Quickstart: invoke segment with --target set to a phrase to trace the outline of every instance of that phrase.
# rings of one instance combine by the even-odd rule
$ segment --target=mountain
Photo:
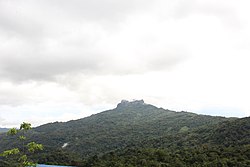
[[[83,156],[93,155],[97,153],[103,153],[118,148],[125,147],[128,145],[136,143],[141,139],[150,139],[162,136],[176,133],[184,129],[189,130],[207,125],[212,125],[227,120],[226,118],[200,115],[186,112],[176,112],[155,107],[155,106],[147,104],[142,100],[138,101],[131,101],[133,102],[124,101],[120,102],[115,109],[106,111],[86,118],[65,123],[54,123],[41,126],[35,129],[35,133],[31,137],[47,146],[55,148],[61,148],[65,143],[69,144],[63,149],[76,152]]]
[[[83,166],[92,166],[96,167],[101,166],[140,166],[149,167],[153,166],[180,167],[214,166],[217,167],[221,166],[230,167],[250,167],[250,117],[239,119],[230,121],[226,121],[212,126],[207,126],[187,132],[170,135],[150,140],[145,140],[139,145],[113,151],[100,156],[93,156],[86,161]]]
[[[220,155],[223,155],[223,150],[231,149],[233,146],[232,156],[237,153],[236,149],[241,149],[248,153],[250,142],[250,118],[239,119],[237,118],[230,118],[201,115],[184,111],[178,112],[156,107],[146,103],[142,100],[128,101],[123,100],[116,108],[109,110],[84,118],[67,122],[58,122],[46,124],[33,129],[27,137],[31,141],[35,141],[41,143],[45,146],[45,151],[40,154],[36,158],[42,163],[46,163],[50,162],[71,165],[79,161],[84,166],[100,166],[100,164],[108,164],[105,166],[117,166],[108,163],[114,161],[114,156],[116,156],[117,162],[124,166],[138,166],[142,159],[139,158],[150,159],[154,158],[151,163],[162,163],[154,157],[158,150],[163,154],[169,155],[172,151],[170,158],[186,165],[187,161],[175,157],[181,154],[187,157],[186,152],[197,154],[200,156],[210,156],[210,153],[219,148],[221,152]],[[17,147],[21,144],[13,141],[11,137],[4,137],[0,142],[0,152],[15,146]],[[242,160],[245,164],[244,160],[250,157],[243,157]],[[139,151],[143,156],[139,157]],[[182,150],[186,150],[183,154]],[[127,162],[131,160],[131,164]]]
[[[8,131],[10,129],[6,128],[0,128],[0,133],[3,133]]]

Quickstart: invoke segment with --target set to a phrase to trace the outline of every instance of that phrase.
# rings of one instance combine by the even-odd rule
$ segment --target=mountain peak
[[[145,105],[143,98],[142,100],[134,100],[130,101],[126,100],[122,100],[117,106],[117,108],[121,107],[125,107],[139,105]]]

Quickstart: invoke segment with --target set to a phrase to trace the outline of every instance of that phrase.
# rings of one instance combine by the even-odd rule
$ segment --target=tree
[[[32,154],[36,151],[41,150],[43,150],[43,146],[42,144],[38,144],[34,142],[30,142],[26,144],[25,145],[26,138],[25,133],[32,128],[30,123],[23,122],[20,126],[20,128],[18,129],[14,128],[10,129],[7,133],[7,135],[16,136],[16,135],[18,136],[18,140],[21,141],[21,145],[19,148],[15,148],[7,150],[0,154],[0,156],[7,158],[12,157],[10,158],[14,158],[16,163],[15,165],[19,167],[36,166],[36,164],[28,159],[27,153],[28,154]]]

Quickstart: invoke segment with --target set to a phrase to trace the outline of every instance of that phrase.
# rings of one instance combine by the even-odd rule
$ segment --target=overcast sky
[[[214,115],[243,117],[250,116],[250,57],[250,1],[246,0],[177,0],[173,1],[167,0],[0,0],[0,127],[9,127],[16,126],[24,121],[30,122],[35,126],[49,122],[77,119],[115,107],[123,99],[143,99],[147,103],[168,109]]]

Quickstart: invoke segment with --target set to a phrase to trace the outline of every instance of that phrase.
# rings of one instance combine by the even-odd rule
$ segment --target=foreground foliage
[[[6,158],[6,160],[2,161],[0,161],[0,166],[1,166],[8,167],[6,166],[17,167],[36,166],[36,164],[30,160],[28,159],[28,155],[29,155],[33,153],[38,150],[43,150],[43,146],[42,144],[38,144],[34,142],[30,142],[26,144],[25,145],[26,138],[25,133],[29,130],[31,129],[31,125],[32,124],[23,122],[20,126],[20,128],[18,129],[14,128],[10,129],[7,133],[7,135],[14,136],[18,136],[18,139],[21,143],[22,144],[18,147],[20,148],[14,148],[7,150],[3,151],[0,155],[1,156]]]

